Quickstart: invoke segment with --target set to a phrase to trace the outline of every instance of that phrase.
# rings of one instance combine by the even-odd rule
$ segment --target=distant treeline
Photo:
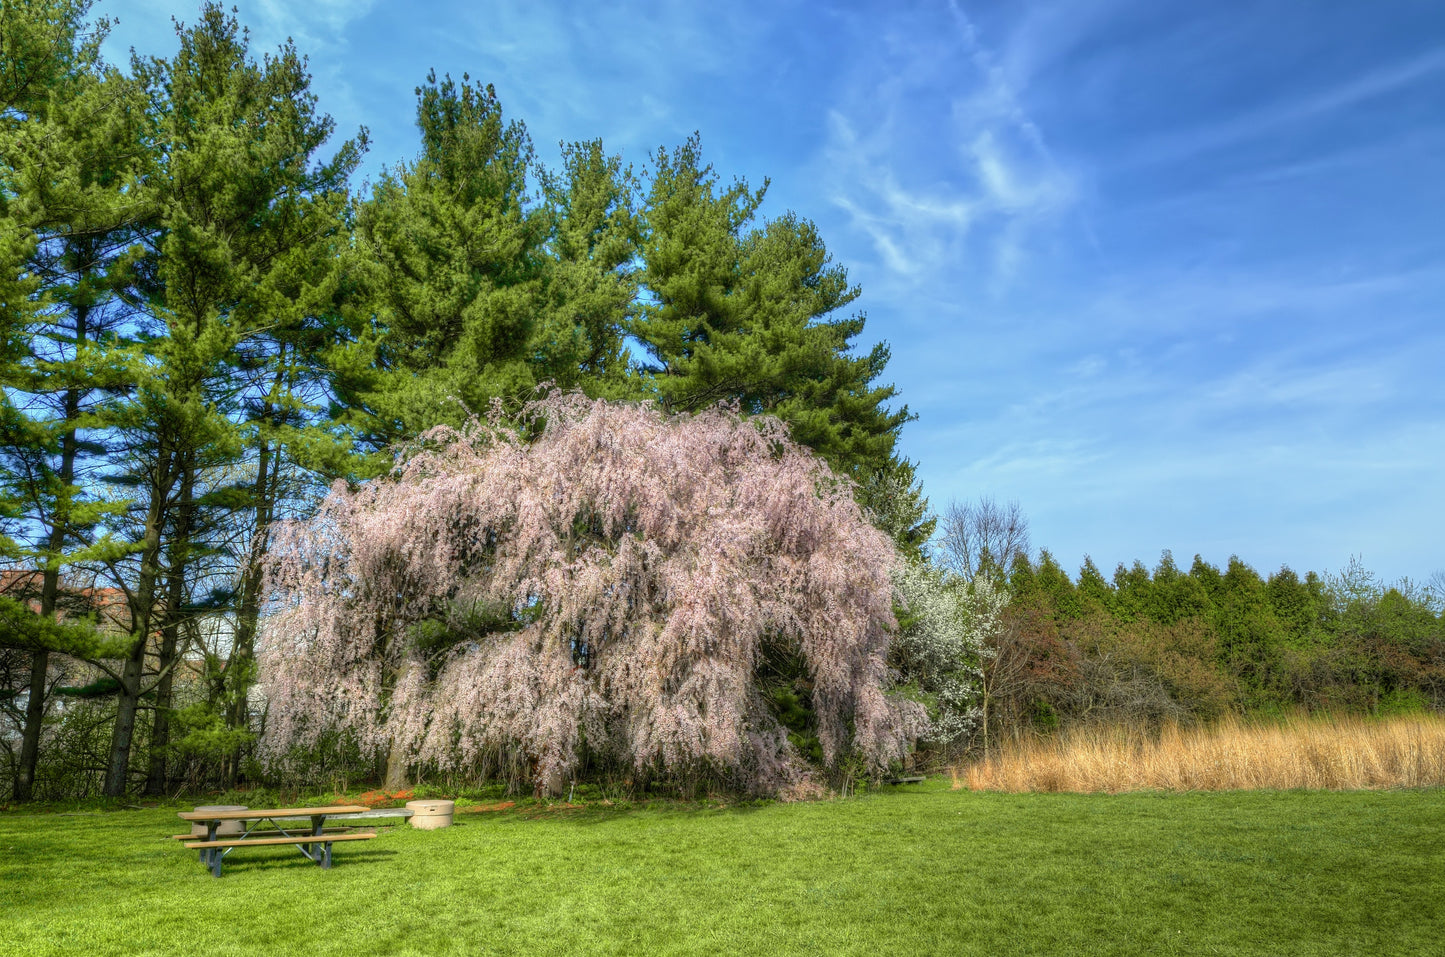
[[[1404,581],[1387,586],[1354,561],[1339,575],[1298,574],[1285,566],[1266,578],[1237,557],[1222,570],[1197,556],[1188,570],[1179,568],[1167,550],[1152,572],[1141,562],[1118,567],[1109,579],[1088,559],[1073,578],[1044,550],[1035,561],[1021,555],[1012,561],[1008,576],[1010,600],[984,663],[984,702],[988,733],[1007,737],[1081,721],[1161,722],[1206,720],[1231,712],[1342,710],[1382,713],[1445,707],[1445,617],[1435,592]]]

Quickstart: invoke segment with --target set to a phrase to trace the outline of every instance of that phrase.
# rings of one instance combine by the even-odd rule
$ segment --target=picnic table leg
[[[216,821],[206,822],[207,834],[206,841],[214,841],[220,822]],[[215,849],[203,848],[199,852],[199,860],[203,863],[209,863],[209,858],[210,852]]]
[[[316,863],[324,868],[330,868],[330,845],[328,841],[325,845],[325,862],[322,861],[321,847],[316,844],[309,845],[308,855]],[[312,837],[319,837],[323,836],[325,816],[321,815],[313,815],[311,819],[312,825]]]

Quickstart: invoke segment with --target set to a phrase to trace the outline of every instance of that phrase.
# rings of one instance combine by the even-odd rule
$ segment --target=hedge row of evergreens
[[[1236,557],[1223,570],[1196,556],[1190,568],[1181,569],[1167,551],[1152,571],[1141,562],[1119,567],[1107,578],[1090,560],[1072,577],[1045,550],[1035,559],[1016,557],[1008,574],[1010,597],[1002,625],[991,637],[984,678],[991,734],[998,738],[1052,730],[1081,721],[1197,722],[1229,712],[1262,713],[1331,710],[1377,713],[1445,707],[1445,614],[1434,591],[1404,582],[1387,586],[1354,560],[1337,575],[1299,574],[1286,567],[1265,577]]]

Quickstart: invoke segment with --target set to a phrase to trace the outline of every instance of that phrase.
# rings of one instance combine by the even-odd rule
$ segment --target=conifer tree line
[[[1073,576],[1046,549],[1032,550],[1028,521],[1018,504],[985,498],[947,503],[927,553],[904,564],[897,573],[899,632],[892,651],[895,671],[928,708],[932,724],[920,745],[946,761],[987,756],[1001,744],[1099,722],[1155,732],[1167,724],[1198,724],[1233,714],[1275,718],[1299,712],[1346,712],[1379,716],[1425,710],[1445,711],[1445,572],[1438,571],[1426,582],[1381,580],[1354,557],[1338,572],[1300,575],[1287,566],[1265,576],[1234,555],[1222,569],[1196,554],[1189,568],[1181,568],[1167,549],[1152,570],[1138,560],[1106,576],[1088,556]]]
[[[1180,568],[1167,550],[1152,570],[1139,560],[1107,576],[1088,558],[1073,577],[1046,551],[1011,555],[1007,571],[984,552],[984,571],[971,588],[985,582],[1002,593],[1000,609],[983,638],[975,702],[978,710],[970,744],[984,752],[1000,741],[1095,721],[1152,727],[1168,722],[1192,724],[1232,714],[1280,715],[1297,712],[1347,712],[1383,715],[1445,708],[1445,580],[1438,574],[1428,583],[1382,581],[1354,558],[1339,573],[1299,575],[1287,566],[1265,576],[1235,556],[1221,569],[1196,555],[1188,568]]]
[[[416,89],[419,148],[364,190],[353,178],[368,147],[365,129],[345,138],[316,102],[302,50],[255,51],[234,15],[212,3],[175,29],[174,54],[111,65],[99,53],[108,25],[87,0],[5,0],[0,5],[0,628],[0,707],[15,733],[0,735],[8,788],[19,801],[45,793],[161,793],[188,780],[233,781],[250,750],[264,553],[279,519],[307,514],[333,481],[361,482],[386,473],[396,448],[436,424],[460,425],[495,402],[521,403],[544,384],[613,400],[652,400],[668,412],[700,412],[721,403],[788,422],[793,437],[856,482],[858,500],[902,548],[918,551],[933,529],[911,464],[894,451],[909,412],[883,380],[888,347],[855,350],[865,317],[850,308],[860,294],[807,219],[759,212],[767,188],[724,179],[705,160],[697,136],[632,165],[594,139],[566,145],[557,170],[539,163],[523,123],[506,116],[491,86],[430,74]],[[66,740],[42,733],[63,713]]]

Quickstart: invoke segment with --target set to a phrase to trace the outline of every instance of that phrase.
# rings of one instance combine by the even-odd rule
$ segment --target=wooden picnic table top
[[[183,820],[192,821],[254,820],[287,817],[322,816],[363,813],[373,809],[363,805],[331,805],[318,807],[279,809],[251,809],[236,811],[202,811],[178,812],[178,816]]]

